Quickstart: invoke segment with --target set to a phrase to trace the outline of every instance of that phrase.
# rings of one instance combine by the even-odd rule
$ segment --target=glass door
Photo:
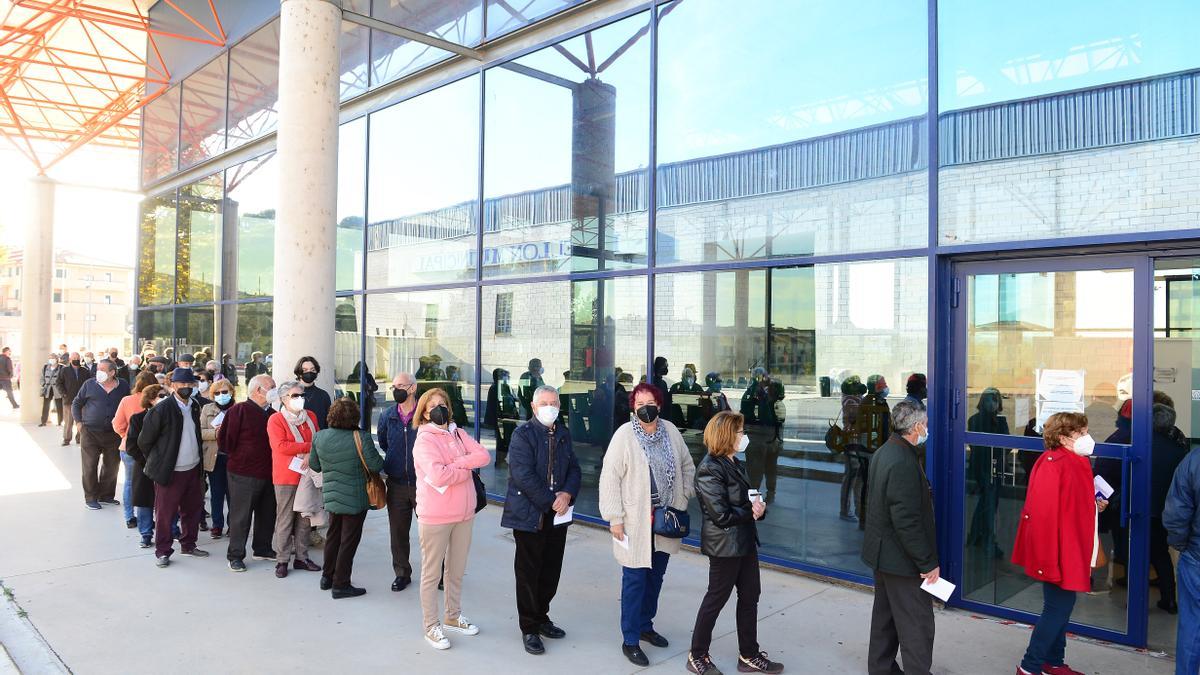
[[[1031,469],[1044,449],[1040,431],[1046,419],[1057,411],[1081,412],[1088,416],[1090,432],[1098,442],[1093,468],[1117,489],[1111,508],[1101,518],[1101,540],[1111,559],[1118,555],[1121,563],[1093,571],[1092,592],[1080,596],[1072,617],[1077,632],[1133,644],[1144,639],[1144,616],[1130,620],[1130,609],[1145,599],[1145,590],[1138,585],[1128,590],[1115,581],[1145,565],[1141,546],[1145,526],[1133,499],[1145,471],[1134,451],[1134,397],[1139,343],[1149,331],[1138,331],[1138,274],[1146,268],[1145,258],[1105,257],[959,264],[954,270],[954,349],[951,372],[952,533],[961,540],[950,545],[960,556],[955,565],[960,576],[958,598],[961,604],[986,606],[986,612],[1032,622],[1042,609],[1042,587],[1009,561]]]

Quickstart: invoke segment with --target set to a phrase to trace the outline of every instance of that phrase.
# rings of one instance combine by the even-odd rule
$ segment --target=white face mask
[[[289,398],[285,400],[287,408],[295,414],[304,409],[304,398]]]
[[[52,367],[56,365],[57,365],[57,360],[53,359],[49,359],[46,364]]]
[[[928,439],[928,429],[926,426],[926,429],[918,435],[917,444],[918,445],[924,444]]]
[[[545,404],[536,411],[536,416],[539,422],[548,427],[554,424],[558,418],[559,414],[559,408]]]
[[[200,381],[197,387],[197,392],[200,394],[204,394],[209,388],[209,383],[206,381]]]
[[[269,405],[273,405],[279,401],[279,393],[276,387],[266,391],[265,394],[265,399]]]
[[[1096,443],[1089,433],[1075,439],[1072,449],[1076,454],[1082,456],[1089,456],[1093,454]]]
[[[741,434],[736,453],[744,453],[748,447],[749,443],[749,439],[745,434]]]
[[[98,383],[102,384],[106,382],[109,378],[108,372],[102,371],[98,371],[95,377]]]

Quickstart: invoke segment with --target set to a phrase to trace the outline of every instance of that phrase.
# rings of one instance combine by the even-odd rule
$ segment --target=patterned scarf
[[[671,505],[674,501],[675,462],[670,440],[664,428],[664,423],[660,420],[654,434],[647,434],[636,418],[631,421],[631,425],[648,462],[654,483],[658,493],[658,502],[652,506],[663,508]]]

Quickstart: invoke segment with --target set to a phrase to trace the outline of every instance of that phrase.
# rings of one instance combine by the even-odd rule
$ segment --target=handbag
[[[845,452],[845,432],[838,422],[841,420],[841,412],[833,422],[830,422],[824,438],[825,444],[828,449],[836,455]]]
[[[690,534],[690,514],[685,510],[681,510],[669,507],[652,507],[652,532],[657,535],[674,539],[682,539]],[[656,483],[651,470],[651,504],[657,503],[659,498]]]
[[[353,434],[359,458],[364,470],[367,496],[370,509],[377,510],[384,508],[387,504],[386,488],[382,477],[377,473],[370,471],[367,466],[363,454],[361,439],[358,431],[354,430]]]

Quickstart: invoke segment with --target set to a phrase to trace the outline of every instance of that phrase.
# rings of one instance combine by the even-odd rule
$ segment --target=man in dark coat
[[[785,396],[783,383],[773,380],[764,368],[756,367],[753,371],[753,379],[742,396],[740,410],[745,419],[745,434],[750,440],[750,445],[746,452],[751,487],[757,490],[765,478],[766,495],[765,500],[768,504],[774,501],[777,482],[778,461],[782,447],[781,429],[783,424],[777,404],[783,401]]]
[[[385,452],[384,469],[386,475],[387,505],[393,570],[395,575],[391,590],[398,593],[411,584],[412,568],[410,561],[410,530],[416,503],[416,479],[413,452],[418,431],[412,423],[417,401],[415,394],[417,387],[414,375],[402,371],[393,378],[391,395],[394,404],[385,407],[379,417],[377,431],[379,446]]]
[[[556,516],[565,516],[580,491],[581,471],[566,425],[559,423],[560,399],[557,390],[543,384],[533,392],[532,409],[535,417],[516,429],[510,444],[508,460],[510,475],[501,526],[513,529],[516,548],[514,564],[518,618],[525,650],[534,655],[545,653],[542,637],[556,639],[565,637],[565,632],[550,620],[548,613],[559,584],[569,520],[561,524],[555,522]]]
[[[1157,575],[1160,598],[1156,606],[1171,614],[1177,614],[1175,569],[1169,552],[1168,533],[1164,526],[1163,515],[1166,499],[1176,470],[1190,449],[1172,438],[1177,416],[1175,409],[1163,403],[1154,403],[1152,409],[1152,425],[1153,431],[1151,453],[1149,560]]]
[[[62,446],[70,445],[72,437],[79,441],[79,432],[72,408],[72,403],[85,381],[93,377],[91,371],[82,365],[78,352],[71,352],[68,356],[69,360],[59,371],[57,378],[57,385],[63,396],[64,416]]]
[[[0,390],[6,393],[11,406],[14,410],[20,407],[14,397],[12,385],[12,381],[14,377],[14,366],[11,356],[10,348],[6,346],[0,349]]]
[[[137,442],[146,459],[144,473],[155,483],[155,552],[158,568],[168,567],[173,549],[172,521],[177,513],[179,517],[181,554],[207,558],[208,552],[197,548],[196,544],[203,505],[204,488],[202,478],[201,456],[203,444],[200,432],[199,405],[192,399],[197,379],[190,368],[177,368],[172,373],[169,387],[172,397],[155,405],[147,412]]]
[[[1176,469],[1164,501],[1161,524],[1166,529],[1169,545],[1179,551],[1178,584],[1178,608],[1176,673],[1200,673],[1200,453],[1194,450],[1188,453]]]
[[[73,418],[81,422],[81,449],[82,483],[87,509],[99,510],[102,504],[116,506],[120,503],[115,497],[118,468],[120,463],[119,447],[121,438],[113,428],[113,421],[121,400],[130,394],[128,383],[115,377],[116,367],[109,360],[103,360],[97,366],[96,377],[85,381],[75,396],[71,406]]]
[[[925,405],[907,400],[898,404],[892,412],[893,435],[872,457],[862,557],[863,562],[874,571],[874,604],[871,623],[867,670],[870,675],[888,675],[902,671],[896,662],[897,649],[901,652],[904,664],[903,672],[913,675],[929,675],[932,663],[934,631],[932,596],[921,590],[922,581],[937,582],[940,571],[936,547],[934,514],[929,484],[921,467],[918,446],[926,439],[928,426]]]
[[[305,409],[312,412],[316,416],[319,429],[325,429],[328,425],[327,418],[332,402],[330,395],[326,391],[315,385],[321,369],[319,364],[313,356],[303,356],[298,360],[293,372],[301,383]]]

